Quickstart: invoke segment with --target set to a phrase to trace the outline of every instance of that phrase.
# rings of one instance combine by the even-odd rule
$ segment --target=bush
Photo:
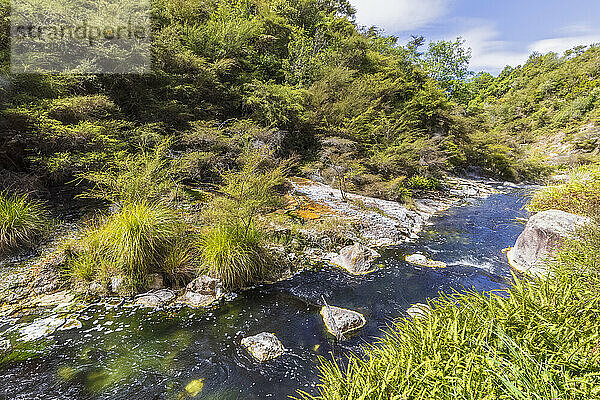
[[[423,319],[398,321],[380,342],[366,349],[367,359],[351,356],[345,369],[335,362],[324,362],[321,367],[322,379],[319,396],[314,397],[303,394],[304,398],[328,400],[377,399],[521,399],[591,399],[600,397],[600,376],[598,342],[600,331],[600,298],[597,294],[600,289],[600,230],[595,226],[583,231],[578,238],[568,241],[557,254],[552,265],[553,279],[515,281],[513,287],[505,293],[470,293],[445,296],[430,302],[433,311]]]
[[[81,248],[75,251],[76,255],[70,262],[71,275],[89,281],[97,279],[107,281],[111,276],[122,275],[132,288],[143,288],[147,283],[147,275],[153,272],[163,273],[173,280],[194,271],[193,260],[189,255],[192,250],[191,240],[184,240],[186,235],[185,226],[173,211],[159,206],[152,206],[141,203],[125,205],[120,211],[91,227],[80,241]]]
[[[267,253],[262,246],[263,234],[252,226],[233,226],[219,225],[210,230],[201,240],[200,251],[203,270],[212,276],[221,279],[224,285],[229,288],[242,288],[261,279],[273,264]]]
[[[528,211],[537,212],[551,209],[555,209],[587,216],[596,216],[600,214],[600,165],[584,166],[572,170],[566,183],[560,185],[548,186],[535,193],[527,207]]]
[[[19,246],[27,246],[33,244],[46,227],[46,220],[44,208],[40,202],[29,199],[27,195],[23,195],[9,194],[0,192],[0,253],[13,249]]]
[[[51,117],[64,123],[71,124],[86,120],[98,120],[107,118],[116,113],[117,109],[116,105],[107,97],[103,95],[92,95],[90,96],[79,96],[57,99],[53,101],[50,107],[48,115]]]

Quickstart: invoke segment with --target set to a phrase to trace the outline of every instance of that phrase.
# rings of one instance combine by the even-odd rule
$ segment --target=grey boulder
[[[556,210],[548,210],[536,214],[529,219],[524,230],[518,238],[514,247],[510,249],[507,253],[508,260],[511,266],[518,271],[533,276],[542,276],[548,273],[543,261],[549,257],[557,247],[558,248],[563,240],[571,236],[577,228],[591,222],[591,219],[562,211]]]
[[[361,314],[355,311],[333,306],[326,305],[321,308],[320,312],[328,332],[340,339],[343,339],[346,334],[363,327],[366,323],[365,317]]]
[[[218,279],[212,278],[203,274],[191,282],[187,285],[185,294],[178,299],[178,302],[193,307],[204,307],[211,304],[223,296],[224,292],[222,286],[222,282]]]
[[[159,291],[148,292],[143,294],[137,297],[134,303],[143,307],[154,307],[152,308],[160,307],[166,305],[175,299],[176,295],[172,290],[167,289],[157,290]]]
[[[380,256],[376,251],[365,246],[359,243],[355,243],[354,245],[344,247],[337,256],[333,258],[332,262],[337,265],[343,268],[352,274],[357,275],[366,274],[374,271],[375,269],[373,265],[374,260]]]
[[[257,361],[263,362],[271,360],[278,357],[283,354],[285,350],[282,344],[274,334],[266,332],[263,332],[256,335],[248,337],[242,339],[241,343]]]

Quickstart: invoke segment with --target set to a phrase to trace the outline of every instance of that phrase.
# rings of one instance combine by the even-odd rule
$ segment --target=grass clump
[[[568,180],[564,184],[548,186],[535,193],[527,207],[529,211],[536,212],[552,209],[556,209],[577,214],[594,217],[600,215],[600,165],[592,165],[590,166],[584,166],[574,169],[570,172]]]
[[[141,203],[126,204],[119,212],[113,214],[91,227],[81,240],[81,248],[76,250],[70,264],[72,276],[88,281],[96,280],[107,281],[113,276],[121,275],[133,289],[143,288],[147,283],[147,275],[154,272],[166,274],[170,279],[175,279],[192,271],[191,244],[186,245],[186,226],[173,211],[163,207]]]
[[[595,225],[582,231],[577,238],[567,241],[552,262],[553,279],[515,281],[513,287],[506,292],[478,293],[474,291],[463,294],[444,295],[430,303],[434,311],[424,319],[398,321],[380,342],[366,348],[367,358],[351,356],[345,366],[327,360],[321,366],[322,378],[318,396],[301,395],[306,399],[338,400],[365,399],[586,399],[600,398],[600,354],[598,350],[600,334],[600,298],[597,294],[600,289],[600,229]]]
[[[27,246],[32,244],[41,234],[46,226],[46,220],[44,208],[40,202],[32,200],[26,195],[9,194],[0,192],[0,253],[22,246]]]
[[[200,243],[200,249],[202,264],[202,271],[222,280],[225,286],[232,289],[244,287],[261,280],[275,269],[275,263],[265,250],[266,238],[255,222],[258,216],[282,205],[283,198],[276,189],[285,183],[285,178],[290,166],[289,162],[275,160],[267,153],[256,151],[244,155],[242,167],[239,171],[223,174],[223,183],[219,189],[219,196],[214,197],[207,205],[202,215],[204,220],[210,228],[205,232]]]
[[[263,247],[264,237],[260,231],[251,226],[247,228],[241,227],[220,225],[213,228],[201,239],[200,250],[202,264],[201,268],[211,276],[221,279],[225,287],[232,288],[240,288],[248,285],[262,278],[272,264],[272,261]]]

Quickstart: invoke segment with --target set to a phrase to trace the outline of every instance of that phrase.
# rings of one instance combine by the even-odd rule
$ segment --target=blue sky
[[[409,40],[411,34],[424,35],[428,40],[451,39],[462,36],[472,50],[471,69],[477,71],[483,70],[496,74],[505,66],[522,64],[533,50],[545,53],[551,51],[562,52],[579,44],[600,43],[600,0],[405,0],[350,0],[357,10],[357,20],[359,24],[367,26],[375,25],[384,29],[386,33],[398,36],[403,43]]]

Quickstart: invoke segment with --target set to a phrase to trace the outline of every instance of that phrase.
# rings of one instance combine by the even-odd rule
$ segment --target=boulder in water
[[[374,271],[373,262],[376,258],[380,256],[376,251],[365,246],[359,243],[355,243],[354,245],[344,247],[336,257],[332,261],[333,263],[340,266],[352,274],[358,275],[370,273]]]
[[[242,346],[246,347],[252,356],[260,362],[264,362],[278,357],[283,354],[285,349],[277,337],[271,333],[263,332],[253,336],[243,338],[241,342]]]
[[[321,309],[320,313],[327,329],[331,334],[339,338],[343,338],[344,335],[348,333],[361,328],[366,324],[366,320],[363,315],[355,311],[333,306],[325,305]]]
[[[172,290],[168,289],[163,289],[158,291],[148,292],[143,294],[136,298],[135,304],[139,305],[143,307],[154,307],[154,308],[163,306],[169,303],[175,299],[176,295]]]
[[[409,263],[421,266],[432,268],[446,268],[447,264],[443,262],[431,260],[421,254],[415,254],[411,255],[407,255],[404,260]]]
[[[535,276],[541,276],[549,273],[543,262],[560,244],[566,238],[572,235],[577,228],[591,222],[591,219],[577,215],[557,210],[548,210],[536,214],[529,219],[524,230],[518,238],[514,247],[507,252],[507,257],[511,266],[518,271],[527,274]]]

